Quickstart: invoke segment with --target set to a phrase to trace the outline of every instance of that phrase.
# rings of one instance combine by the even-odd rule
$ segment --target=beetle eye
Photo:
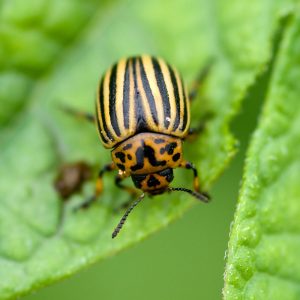
[[[147,175],[135,174],[136,175],[132,175],[131,177],[134,184],[136,188],[140,189],[142,187],[142,183],[146,178]]]
[[[159,175],[165,177],[168,182],[170,183],[174,178],[173,171],[173,169],[169,168],[167,169],[166,169],[162,171],[158,172]]]

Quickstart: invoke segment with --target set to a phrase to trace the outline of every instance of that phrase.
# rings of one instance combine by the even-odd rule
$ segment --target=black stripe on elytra
[[[96,122],[97,128],[102,140],[106,143],[109,141],[104,137],[104,136],[102,132],[102,130],[100,124],[99,116],[97,107],[97,103],[96,105],[96,109],[95,107],[96,113]]]
[[[116,111],[116,86],[117,68],[117,64],[115,64],[112,68],[110,76],[109,87],[109,111],[111,123],[114,130],[118,137],[119,135],[120,137],[120,131],[117,118]]]
[[[104,130],[106,134],[110,141],[114,141],[114,140],[110,132],[107,127],[105,115],[104,110],[104,86],[103,88],[104,82],[104,77],[103,77],[100,84],[99,99],[100,104],[101,116],[103,127]]]
[[[180,130],[184,131],[187,125],[187,105],[189,105],[189,103],[187,103],[186,95],[185,90],[185,89],[182,78],[180,78],[181,80],[181,84],[183,96],[184,107],[183,122],[182,129]]]
[[[137,126],[136,127],[136,133],[141,132],[147,131],[147,124],[143,106],[141,98],[140,91],[138,90],[137,79],[137,68],[136,64],[137,62],[137,58],[133,56],[132,61],[133,76],[134,82],[134,90],[135,110],[135,118]]]
[[[168,66],[168,69],[170,74],[172,85],[174,93],[176,106],[176,115],[174,124],[173,128],[174,132],[178,127],[180,122],[180,99],[176,77],[172,68],[169,64]]]
[[[152,57],[152,62],[155,75],[158,87],[162,98],[163,103],[164,117],[164,124],[165,128],[168,128],[170,123],[170,108],[169,97],[168,93],[164,79],[164,77],[160,66],[159,63],[156,58]]]
[[[156,106],[155,104],[155,100],[151,90],[147,76],[144,68],[143,63],[141,58],[139,58],[140,68],[141,78],[144,90],[150,107],[152,118],[155,124],[158,125],[157,112]]]
[[[129,129],[129,110],[130,112],[129,101],[130,84],[129,75],[129,61],[131,60],[127,60],[124,74],[123,93],[123,102],[122,100],[123,108],[124,124],[124,128]]]

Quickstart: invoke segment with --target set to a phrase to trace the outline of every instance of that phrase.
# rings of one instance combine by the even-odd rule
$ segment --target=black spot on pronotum
[[[175,142],[173,142],[167,145],[166,146],[165,148],[168,154],[171,155],[173,154],[174,150],[177,146],[177,143]]]
[[[150,175],[150,177],[147,182],[147,186],[150,187],[154,187],[160,185],[160,181],[152,175]]]
[[[154,140],[154,143],[159,144],[161,144],[165,142],[165,140],[160,138],[158,138]]]
[[[118,152],[115,154],[116,158],[119,158],[123,164],[124,162],[125,164],[125,154],[122,152]]]
[[[166,161],[164,160],[160,160],[162,161],[157,160],[155,156],[155,152],[153,148],[149,146],[145,145],[144,147],[138,147],[138,148],[135,153],[137,162],[136,165],[132,166],[131,169],[132,171],[136,171],[143,168],[144,166],[144,159],[147,158],[148,158],[149,162],[152,166],[162,166],[166,165]]]
[[[179,160],[180,158],[180,153],[175,153],[177,154],[173,155],[172,160],[175,162]]]
[[[166,163],[166,161],[162,160],[163,161],[158,161],[155,156],[155,152],[153,148],[149,146],[145,145],[144,148],[144,156],[148,158],[149,161],[152,166],[164,166]]]
[[[165,147],[161,147],[163,148],[160,148],[160,154],[164,154],[166,150]]]
[[[132,156],[129,154],[127,154],[127,156],[128,160],[132,160]]]
[[[123,148],[123,150],[127,150],[131,148],[132,148],[132,144],[128,143],[130,144],[126,144]]]
[[[133,171],[136,171],[143,168],[144,166],[144,152],[143,147],[138,147],[135,154],[136,156],[136,161],[137,161],[136,165],[135,165],[129,168]]]
[[[120,170],[125,171],[125,166],[122,164],[117,164],[117,166]]]

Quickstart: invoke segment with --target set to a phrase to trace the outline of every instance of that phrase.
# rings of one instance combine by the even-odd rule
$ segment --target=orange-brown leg
[[[103,189],[103,180],[102,178],[105,173],[108,172],[115,170],[117,170],[117,168],[113,162],[110,163],[105,165],[100,171],[97,178],[95,187],[95,191],[93,195],[85,200],[84,202],[74,209],[76,210],[84,208],[84,209],[89,207],[92,203],[96,201],[99,195],[102,193]]]
[[[115,178],[115,183],[120,189],[124,190],[128,193],[130,194],[130,198],[119,207],[117,209],[118,211],[121,207],[121,209],[128,208],[128,207],[131,202],[133,198],[137,198],[139,195],[138,191],[136,188],[124,185],[122,182],[126,177],[123,176],[118,174]]]
[[[200,190],[198,174],[197,170],[194,165],[190,162],[186,161],[182,161],[182,162],[179,167],[187,169],[189,169],[193,170],[194,180],[193,179],[193,184],[195,191],[200,192]]]
[[[129,193],[132,197],[135,197],[139,195],[138,192],[139,191],[135,188],[122,184],[122,179],[123,181],[126,177],[123,176],[118,174],[115,178],[115,184],[120,188],[123,190],[124,190]]]
[[[191,162],[183,160],[179,167],[187,169],[191,169],[193,172],[194,178],[193,182],[194,190],[198,193],[206,198],[205,202],[208,202],[210,198],[209,194],[206,192],[201,191],[200,185],[199,183],[198,172],[194,165]]]

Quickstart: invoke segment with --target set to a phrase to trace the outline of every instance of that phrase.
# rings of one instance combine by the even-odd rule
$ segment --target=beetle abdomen
[[[112,148],[119,143],[138,133],[145,132],[153,132],[166,134],[182,138],[186,136],[189,126],[190,119],[189,104],[184,85],[177,71],[161,59],[145,55],[121,60],[110,68],[102,78],[99,86],[96,105],[98,131],[101,139],[106,148]]]

